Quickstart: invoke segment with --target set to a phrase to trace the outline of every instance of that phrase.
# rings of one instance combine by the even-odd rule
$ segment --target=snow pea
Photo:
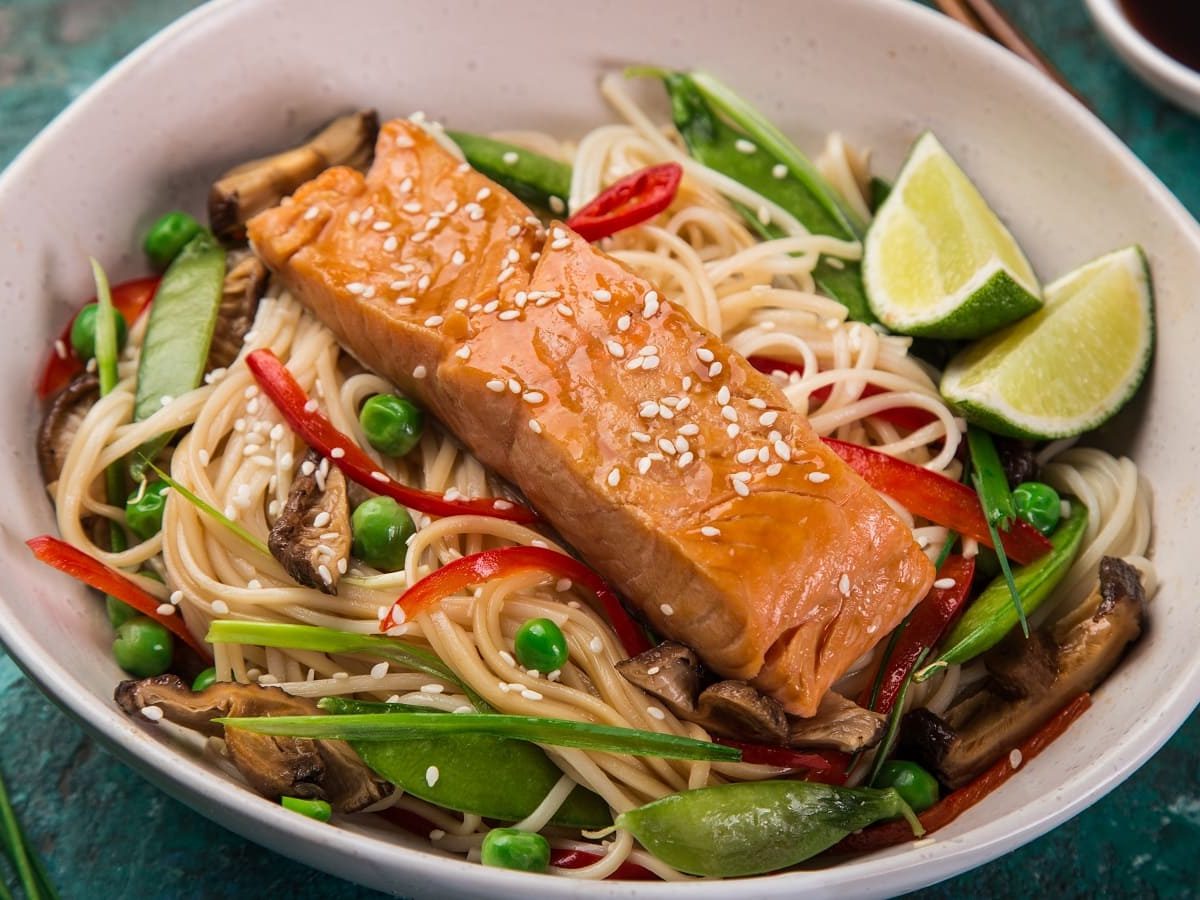
[[[463,734],[394,741],[354,741],[348,742],[372,770],[412,795],[441,807],[501,821],[517,821],[532,813],[563,775],[536,744],[480,734]],[[607,804],[596,794],[576,786],[551,821],[556,824],[589,829],[605,827],[612,822]],[[324,698],[319,705],[334,714],[429,712],[429,708],[331,698]]]
[[[449,131],[448,136],[458,145],[473,168],[500,184],[524,202],[557,215],[565,215],[572,174],[571,166],[521,147],[486,137],[465,132]]]
[[[744,876],[776,871],[795,865],[836,844],[847,835],[877,821],[904,816],[917,836],[924,832],[915,816],[896,789],[853,789],[803,781],[766,781],[725,784],[673,794],[618,816],[615,827],[629,829],[641,845],[668,864],[690,874],[721,877]]]

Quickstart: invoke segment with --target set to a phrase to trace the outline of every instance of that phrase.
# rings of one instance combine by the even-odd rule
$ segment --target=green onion
[[[1028,638],[1030,633],[1027,619],[1021,595],[1017,586],[999,534],[996,525],[988,518],[986,524],[1005,580],[1024,636]],[[982,493],[983,488],[979,477],[975,476],[973,480],[977,491]]]
[[[458,685],[480,711],[485,712],[490,709],[486,702],[433,653],[427,649],[384,636],[354,634],[316,626],[230,620],[218,620],[211,623],[206,639],[209,643],[231,643],[306,650],[328,653],[364,653],[388,660],[402,667],[426,673]]]
[[[309,738],[360,741],[383,741],[424,738],[444,734],[485,734],[504,738],[585,750],[665,758],[735,762],[741,759],[740,751],[734,748],[670,734],[560,719],[514,715],[472,713],[449,715],[424,712],[395,713],[303,716],[236,717],[213,719],[220,724],[261,734]]]
[[[140,459],[144,466],[150,469],[173,490],[194,506],[217,521],[235,535],[266,556],[272,556],[267,545],[238,523],[227,517],[220,511],[178,482],[143,455]]]
[[[868,785],[874,787],[885,762],[893,749],[899,730],[901,720],[903,716],[907,692],[912,682],[914,672],[920,668],[931,648],[925,648],[914,662],[900,690],[890,713],[884,737],[875,755],[870,773],[864,782]]]
[[[947,535],[946,540],[934,564],[935,570],[940,570],[942,566],[951,554],[956,543],[959,537],[957,533],[951,530]]]
[[[973,469],[972,482],[979,497],[986,524],[1011,596],[1023,634],[1029,637],[1029,629],[1023,602],[1016,584],[999,534],[1000,530],[1007,531],[1011,526],[1015,513],[1012,496],[1003,467],[991,436],[988,432],[978,428],[967,428],[967,438]]]
[[[109,281],[103,268],[95,258],[89,258],[96,287],[97,301],[94,343],[100,396],[105,396],[115,389],[119,380],[117,336],[115,317],[119,315],[113,306]],[[106,498],[109,504],[123,507],[125,491],[124,476],[120,466],[115,462],[105,471],[106,485]],[[116,521],[109,521],[110,549],[115,552],[123,551],[127,545],[125,533]]]

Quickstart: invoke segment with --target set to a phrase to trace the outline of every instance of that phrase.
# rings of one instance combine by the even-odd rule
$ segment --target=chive
[[[327,653],[365,653],[389,660],[403,667],[423,672],[449,681],[459,686],[481,713],[491,709],[485,701],[434,654],[427,649],[384,636],[354,634],[316,626],[230,620],[218,620],[211,623],[206,639],[209,643],[234,643],[261,646],[308,650]]]
[[[991,435],[980,428],[968,428],[967,437],[973,471],[972,482],[979,497],[985,520],[1024,635],[1029,636],[1028,624],[1021,596],[1014,580],[999,532],[1010,528],[1015,514],[1010,488]]]
[[[892,750],[898,735],[901,720],[903,715],[907,692],[913,680],[914,672],[921,666],[929,652],[930,648],[925,648],[916,659],[902,685],[890,714],[885,734],[874,759],[871,770],[866,780],[867,784],[874,787],[883,766]]]
[[[175,480],[146,457],[143,455],[139,457],[143,465],[151,470],[173,490],[194,506],[217,521],[235,535],[266,556],[272,555],[267,545],[238,523],[227,517],[220,511]]]
[[[3,841],[5,851],[16,871],[22,887],[29,900],[40,900],[44,897],[57,897],[52,887],[48,892],[43,890],[44,869],[39,863],[35,864],[31,849],[27,847],[24,834],[17,820],[2,776],[0,776],[0,837]]]
[[[97,306],[94,341],[100,396],[105,396],[115,389],[119,380],[117,336],[114,316],[119,315],[113,306],[109,281],[103,268],[97,260],[89,257],[96,288]],[[124,506],[124,476],[120,465],[114,462],[105,472],[107,502],[111,505]],[[123,551],[127,545],[126,537],[117,521],[111,521],[109,525],[110,550],[117,552]]]
[[[446,734],[486,734],[498,737],[593,751],[675,759],[738,761],[742,755],[736,748],[663,733],[560,719],[514,715],[469,713],[452,715],[414,712],[400,715],[394,713],[302,716],[230,717],[212,720],[222,725],[267,735],[359,741],[385,741],[422,738]]]
[[[1011,570],[1010,565],[996,526],[990,519],[986,519],[986,524],[997,555],[1004,578],[1008,586],[1011,598],[1024,636],[1028,638],[1030,633],[1023,602]],[[977,491],[982,492],[983,488],[977,475],[973,479]]]

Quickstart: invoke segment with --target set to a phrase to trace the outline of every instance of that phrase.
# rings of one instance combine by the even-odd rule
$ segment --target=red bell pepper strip
[[[907,431],[914,431],[934,421],[937,417],[926,409],[913,407],[898,407],[883,410],[873,415]],[[761,372],[769,374],[776,371],[803,375],[804,365],[760,355],[753,355],[747,358],[752,366]],[[826,385],[812,391],[809,396],[812,401],[822,405],[832,392],[832,385]],[[869,397],[887,393],[886,389],[869,383],[863,388],[862,397]]]
[[[85,368],[84,362],[76,355],[70,341],[70,333],[77,311],[66,324],[54,346],[44,366],[36,388],[38,399],[45,399],[57,393]],[[160,279],[156,277],[146,277],[125,282],[112,288],[111,294],[114,307],[123,317],[129,325],[133,324],[152,300],[157,289]],[[94,297],[89,302],[96,302]]]
[[[631,174],[613,184],[567,220],[567,225],[588,241],[595,241],[648,220],[667,208],[674,199],[684,172],[678,163],[671,162],[645,168]]]
[[[212,658],[205,646],[192,635],[179,615],[163,616],[157,612],[160,601],[115,570],[60,539],[43,534],[26,542],[38,560],[102,592],[112,595],[165,627],[208,660]]]
[[[543,571],[560,579],[567,579],[589,590],[596,596],[626,652],[632,656],[648,650],[650,645],[643,631],[626,612],[616,594],[596,573],[574,558],[550,549],[530,546],[514,546],[484,551],[456,559],[436,570],[406,590],[382,619],[379,630],[385,633],[397,624],[395,614],[398,609],[404,612],[403,621],[414,617],[448,596],[489,580],[529,571]]]
[[[807,771],[808,780],[831,784],[844,784],[850,758],[845,754],[834,751],[798,751],[787,747],[750,743],[714,735],[712,739],[716,743],[740,749],[742,755],[741,762]]]
[[[999,787],[1017,771],[1006,754],[966,786],[950,794],[921,814],[919,818],[927,836],[952,822]],[[1091,706],[1090,694],[1082,693],[1068,703],[1046,722],[1040,729],[1017,748],[1023,765],[1029,762],[1056,739]],[[898,820],[878,824],[846,837],[834,848],[838,852],[866,852],[905,843],[913,839],[912,830],[906,822]]]
[[[888,658],[880,661],[884,668],[878,694],[871,703],[872,688],[867,686],[859,700],[860,705],[886,715],[890,712],[906,678],[922,652],[937,645],[965,607],[974,576],[975,560],[954,555],[947,558],[937,573],[938,580],[945,578],[953,579],[953,586],[946,588],[934,587],[915,609],[912,616]]]
[[[480,515],[527,524],[537,521],[537,515],[527,507],[506,501],[485,498],[448,500],[441,494],[422,490],[398,483],[381,471],[371,458],[312,405],[307,395],[282,362],[269,349],[258,349],[247,356],[246,363],[261,389],[273,402],[293,430],[306,444],[336,465],[349,479],[376,493],[388,496],[405,506],[431,515],[446,516],[469,514]]]
[[[892,497],[914,513],[976,540],[989,547],[993,546],[977,494],[971,488],[937,473],[862,446],[826,437],[824,442],[873,488]],[[1048,539],[1023,520],[1015,520],[1011,529],[1003,533],[1002,541],[1007,555],[1026,565],[1050,552],[1052,546]]]

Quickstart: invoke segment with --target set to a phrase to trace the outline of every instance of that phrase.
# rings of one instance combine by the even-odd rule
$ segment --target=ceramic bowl
[[[1200,603],[1195,551],[1198,530],[1200,426],[1194,388],[1194,348],[1200,344],[1200,231],[1181,206],[1108,130],[1056,86],[1003,50],[914,4],[883,0],[649,3],[631,0],[574,4],[342,0],[335,15],[323,0],[217,1],[181,19],[118,65],[47,128],[0,178],[0,307],[8,348],[0,358],[0,480],[7,485],[0,551],[9,574],[0,593],[0,636],[25,672],[114,752],[170,794],[253,841],[350,880],[411,896],[718,898],[738,888],[726,883],[589,883],[490,869],[438,854],[408,836],[360,824],[333,828],[287,812],[228,779],[160,728],[124,717],[110,699],[121,674],[110,657],[111,633],[96,595],[33,562],[22,541],[55,525],[37,474],[32,437],[39,413],[31,385],[49,344],[74,305],[90,294],[87,255],[103,259],[115,279],[142,272],[138,237],[157,212],[179,206],[200,214],[208,182],[228,165],[289,144],[337,112],[369,104],[392,116],[421,109],[459,128],[536,127],[572,136],[613,117],[595,90],[599,72],[631,61],[708,68],[739,88],[808,149],[830,128],[874,149],[877,171],[894,174],[912,140],[927,127],[937,133],[1012,227],[1045,281],[1113,247],[1140,241],[1153,263],[1161,338],[1154,372],[1137,405],[1107,427],[1103,439],[1132,453],[1155,488],[1156,558],[1163,578],[1149,634],[1097,695],[1094,708],[1024,771],[923,846],[901,846],[837,866],[763,877],[742,888],[760,897],[896,895],[995,859],[1077,813],[1126,778],[1170,736],[1200,700]]]
[[[1146,84],[1163,96],[1193,113],[1200,115],[1200,73],[1170,56],[1143,35],[1131,22],[1119,0],[1086,0],[1086,6],[1102,34],[1125,64]]]

